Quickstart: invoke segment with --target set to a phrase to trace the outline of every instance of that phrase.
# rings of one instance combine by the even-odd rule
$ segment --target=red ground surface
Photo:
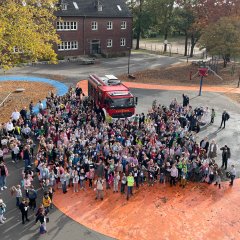
[[[137,190],[134,189],[134,196],[128,201],[126,201],[126,196],[119,193],[112,193],[112,190],[105,191],[104,201],[95,200],[95,193],[92,189],[82,190],[77,193],[73,193],[71,188],[65,196],[60,190],[56,191],[54,203],[59,209],[68,216],[78,222],[96,231],[118,239],[168,240],[172,239],[183,240],[194,239],[192,240],[209,239],[223,240],[236,239],[240,239],[240,206],[239,201],[240,191],[238,187],[240,182],[238,179],[233,187],[229,187],[228,183],[224,183],[222,189],[202,183],[196,184],[191,182],[184,190],[178,186],[172,188],[168,185],[163,185],[156,183],[152,188],[146,185]]]

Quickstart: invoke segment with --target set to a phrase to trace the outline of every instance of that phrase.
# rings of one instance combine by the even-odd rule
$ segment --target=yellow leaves
[[[60,41],[53,24],[56,18],[54,15],[54,8],[51,7],[51,4],[55,4],[57,0],[26,0],[26,6],[24,6],[16,0],[9,0],[3,3],[0,0],[0,65],[4,68],[8,68],[22,61],[36,61],[42,59],[48,59],[53,62],[56,62],[57,56],[53,49],[53,44],[59,43]],[[14,46],[21,50],[23,52],[19,54],[13,53]],[[37,7],[37,2],[42,3]]]

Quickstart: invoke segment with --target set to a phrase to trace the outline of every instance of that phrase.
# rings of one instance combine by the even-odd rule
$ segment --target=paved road
[[[22,74],[47,76],[51,75],[58,78],[61,81],[58,76],[62,76],[63,79],[65,79],[66,84],[75,83],[82,79],[87,79],[90,73],[94,73],[100,75],[112,74],[117,75],[127,73],[128,65],[128,57],[123,57],[119,58],[104,59],[106,58],[97,59],[95,65],[81,65],[78,63],[63,63],[56,65],[38,65],[34,67],[15,68],[6,73],[15,74]],[[130,73],[132,73],[149,68],[153,68],[159,66],[167,66],[181,61],[180,59],[163,56],[156,55],[152,54],[134,53],[131,55],[130,68]]]

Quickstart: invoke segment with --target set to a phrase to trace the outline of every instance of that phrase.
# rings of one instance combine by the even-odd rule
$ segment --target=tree
[[[46,59],[54,63],[57,61],[57,56],[53,48],[53,44],[59,43],[59,39],[53,24],[55,20],[54,11],[57,9],[54,7],[58,0],[28,0],[24,1],[20,0],[0,0],[0,67],[7,69],[21,62],[21,61],[32,62],[43,59]]]
[[[151,13],[151,16],[152,14],[154,21],[155,19],[154,23],[157,27],[159,30],[159,32],[163,33],[164,37],[164,40],[167,40],[168,38],[169,33],[171,28],[173,24],[173,18],[174,6],[175,0],[148,0],[148,4],[147,7]],[[167,50],[167,41],[164,43],[164,52],[168,51]]]
[[[224,67],[226,67],[229,60],[231,56],[240,56],[240,18],[238,17],[224,17],[219,20],[215,23],[210,24],[205,30],[202,34],[202,35],[200,39],[200,44],[203,49],[205,47],[210,54],[222,56],[224,63]]]
[[[192,58],[195,45],[196,45],[200,38],[202,33],[204,33],[206,27],[210,24],[214,23],[223,17],[238,16],[240,12],[240,0],[175,0],[180,9],[186,11],[194,17],[189,19],[195,21],[190,22],[190,25],[185,25],[189,27],[188,31],[188,35],[191,41],[190,58],[191,56]],[[185,54],[187,47],[185,44]]]
[[[192,26],[195,20],[193,13],[191,10],[185,7],[176,7],[174,13],[174,25],[176,29],[185,34],[185,45],[184,56],[187,56],[188,54],[188,40],[191,35]]]
[[[139,45],[141,36],[143,34],[148,30],[150,29],[151,23],[151,15],[147,9],[146,10],[146,5],[147,1],[145,0],[132,0],[127,2],[130,9],[131,9],[133,16],[133,32],[135,37],[136,35],[136,49],[139,49]]]

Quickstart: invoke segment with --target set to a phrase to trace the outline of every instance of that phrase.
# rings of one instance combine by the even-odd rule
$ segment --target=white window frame
[[[111,39],[107,39],[107,48],[111,48],[113,45],[113,40]]]
[[[78,41],[63,41],[59,44],[58,45],[58,51],[67,51],[74,50],[78,50]]]
[[[126,46],[126,38],[121,38],[120,41],[120,46],[122,47]]]
[[[91,29],[94,31],[98,30],[98,22],[96,21],[92,21],[91,24]]]
[[[78,41],[72,41],[71,44],[71,50],[77,50],[78,48]]]
[[[73,30],[77,30],[78,24],[78,22],[76,22],[72,21],[71,23],[70,21],[70,29]]]
[[[121,29],[126,29],[127,27],[127,22],[126,21],[122,21],[121,25]]]
[[[74,21],[66,21],[60,22],[62,21],[57,21],[56,26],[57,31],[76,31],[78,28],[78,22]]]
[[[113,22],[112,21],[108,21],[107,24],[107,30],[112,30],[113,28]]]

